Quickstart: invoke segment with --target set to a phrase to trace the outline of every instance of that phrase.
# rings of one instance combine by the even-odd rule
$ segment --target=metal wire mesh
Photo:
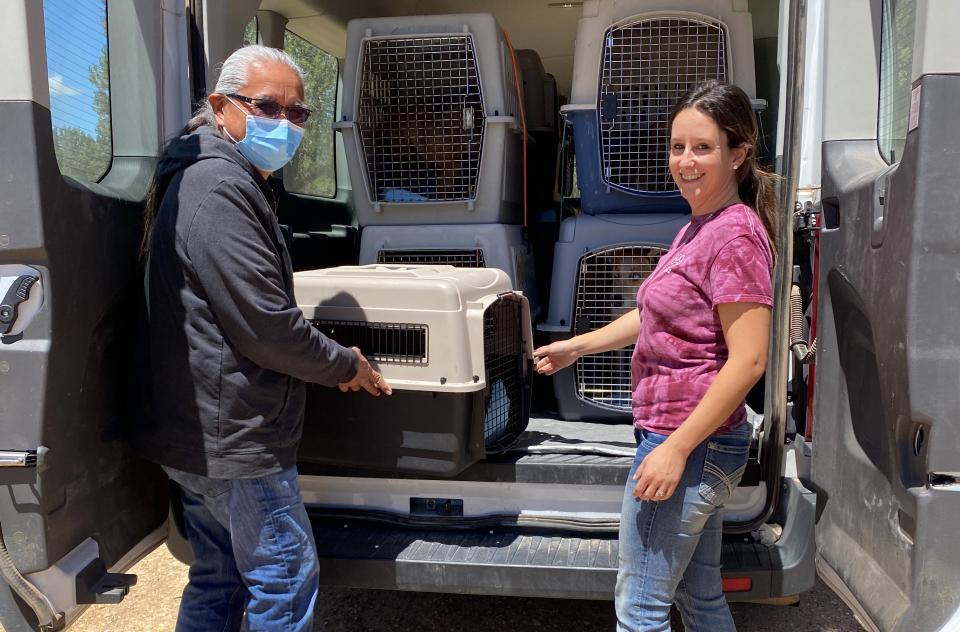
[[[667,251],[664,247],[636,245],[616,247],[592,252],[581,258],[576,287],[575,326],[577,334],[603,327],[632,309],[636,309],[636,294],[640,285],[654,270],[660,258]],[[631,410],[632,391],[631,386],[630,363],[633,348],[631,347],[580,358],[575,364],[577,396],[602,408],[627,412]]]
[[[394,364],[427,366],[428,362],[428,330],[427,325],[398,323],[375,323],[355,321],[315,320],[311,323],[330,338],[347,347],[355,346],[361,349],[367,358],[383,364]]]
[[[378,250],[377,263],[388,264],[416,264],[439,265],[452,265],[456,267],[473,268],[481,268],[486,267],[483,251],[479,249],[461,250],[422,249],[418,250]]]
[[[484,109],[472,35],[465,35],[366,40],[362,49],[359,113],[356,123],[362,143],[371,195],[375,201],[408,202],[466,200],[475,198],[484,130]]]
[[[669,192],[678,190],[670,175],[667,159],[669,132],[667,126],[670,110],[681,95],[697,84],[708,79],[727,79],[726,27],[720,22],[677,16],[657,16],[614,27],[606,31],[598,99],[603,178],[610,185],[635,192]]]
[[[485,442],[487,450],[504,448],[514,441],[525,428],[527,424],[524,387],[523,348],[521,302],[507,297],[501,297],[486,310],[484,316],[484,351],[487,389],[486,394],[484,427],[485,431]]]

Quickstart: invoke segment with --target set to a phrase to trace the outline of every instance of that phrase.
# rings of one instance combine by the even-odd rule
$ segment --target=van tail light
[[[723,592],[747,592],[752,590],[752,579],[748,577],[724,577],[722,581]]]

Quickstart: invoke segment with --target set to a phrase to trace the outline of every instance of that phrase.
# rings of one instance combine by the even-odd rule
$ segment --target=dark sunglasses
[[[276,120],[283,113],[289,122],[302,127],[306,122],[313,111],[303,106],[296,105],[290,106],[283,106],[269,99],[259,99],[247,97],[236,93],[223,95],[250,105],[253,114]]]

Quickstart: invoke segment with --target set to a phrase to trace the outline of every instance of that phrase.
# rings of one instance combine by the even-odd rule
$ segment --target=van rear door
[[[960,330],[956,325],[960,304],[960,57],[956,53],[956,32],[960,22],[960,4],[951,0],[851,0],[825,3],[825,38],[822,187],[823,220],[819,282],[818,343],[814,410],[812,479],[818,487],[817,542],[819,573],[873,629],[885,630],[960,630],[960,550],[952,536],[960,519]]]
[[[0,55],[6,68],[0,88],[0,293],[15,322],[0,323],[0,455],[0,502],[0,527],[12,564],[3,564],[8,581],[0,581],[0,621],[7,632],[37,629],[34,615],[7,583],[18,573],[45,594],[54,612],[70,617],[78,604],[120,600],[130,578],[104,576],[104,570],[125,567],[162,540],[167,512],[167,485],[160,469],[134,457],[119,436],[127,408],[123,398],[136,294],[141,281],[137,265],[144,196],[161,140],[162,37],[166,28],[183,23],[183,2],[175,12],[162,8],[174,2],[82,0],[12,0],[3,3],[0,25]]]

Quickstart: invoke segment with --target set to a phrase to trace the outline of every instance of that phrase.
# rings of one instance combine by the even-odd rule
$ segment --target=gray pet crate
[[[514,289],[520,291],[528,298],[532,315],[536,321],[539,312],[535,282],[533,254],[520,226],[507,224],[476,224],[470,225],[370,226],[364,228],[361,237],[359,264],[448,265],[471,268],[496,268],[506,272]]]
[[[721,79],[740,86],[752,99],[755,95],[755,67],[753,51],[752,17],[744,0],[600,1],[587,8],[578,24],[571,101],[561,109],[573,128],[577,159],[578,184],[584,213],[653,212],[684,209],[685,205],[670,175],[667,158],[669,112],[686,90],[707,79]],[[766,103],[755,100],[755,108],[762,108]]]
[[[295,274],[296,299],[306,318],[328,336],[347,346],[357,346],[380,370],[393,389],[393,395],[379,397],[313,385],[308,388],[307,411],[299,457],[302,462],[338,465],[387,472],[404,472],[435,476],[452,476],[491,453],[505,451],[526,428],[529,416],[532,348],[529,308],[523,295],[513,291],[503,270],[459,268],[444,266],[369,265],[341,267]]]
[[[343,134],[349,172],[355,189],[354,201],[360,225],[495,223],[521,223],[522,213],[522,184],[520,106],[510,51],[500,27],[491,14],[430,15],[352,20],[348,25],[344,66],[342,119],[333,126]]]
[[[582,214],[563,220],[554,256],[553,281],[547,320],[537,327],[552,342],[600,328],[636,307],[636,290],[653,270],[678,232],[689,220],[690,215],[682,213],[642,213],[644,214],[588,215]],[[553,383],[560,417],[570,420],[629,421],[631,417],[631,347],[584,357],[554,375]]]

